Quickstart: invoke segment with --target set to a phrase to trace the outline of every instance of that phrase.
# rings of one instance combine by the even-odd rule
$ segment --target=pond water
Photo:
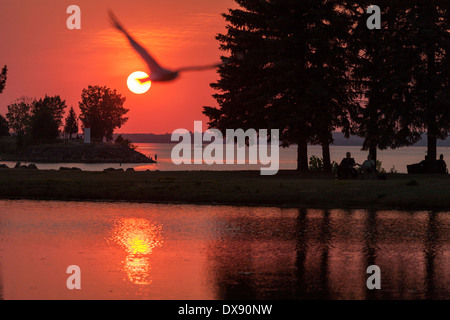
[[[425,212],[294,209],[243,207],[91,202],[2,201],[0,203],[0,298],[9,299],[297,299],[450,299],[450,212]],[[71,264],[81,268],[81,290],[69,290],[65,284],[69,275],[66,271]],[[368,290],[366,284],[369,275],[365,272],[371,264],[381,268],[381,290]]]

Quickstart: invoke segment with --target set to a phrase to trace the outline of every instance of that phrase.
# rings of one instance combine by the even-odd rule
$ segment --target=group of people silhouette
[[[342,160],[337,169],[337,175],[338,179],[348,179],[355,178],[359,176],[364,175],[370,176],[376,173],[376,164],[371,155],[368,155],[367,159],[361,165],[356,163],[350,152],[347,152],[346,157]],[[357,165],[359,168],[357,169]]]
[[[412,174],[419,173],[432,173],[447,174],[448,172],[447,166],[445,160],[444,162],[444,158],[443,154],[441,154],[438,160],[432,160],[427,156],[426,155],[424,160],[419,163],[407,166],[408,172],[408,173]]]
[[[376,164],[371,155],[368,155],[367,160],[361,165],[356,163],[350,152],[347,152],[346,157],[342,160],[337,169],[337,175],[338,179],[350,179],[363,176],[368,177],[376,177],[377,175]],[[409,165],[407,166],[409,174],[418,173],[439,173],[444,174],[448,173],[447,166],[442,153],[438,160],[430,160],[428,156],[425,157],[425,160],[417,164]]]
[[[155,154],[154,158],[150,156],[150,158],[149,156],[150,160],[155,162],[156,163],[157,163],[158,157],[158,156],[159,155]]]

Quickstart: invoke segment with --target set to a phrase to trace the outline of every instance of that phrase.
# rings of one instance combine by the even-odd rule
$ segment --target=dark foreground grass
[[[450,210],[450,176],[434,175],[388,175],[386,180],[353,180],[337,181],[331,175],[301,174],[294,171],[283,171],[274,176],[260,176],[258,171],[250,172],[217,172],[209,171],[187,172],[107,172],[49,171],[36,171],[24,169],[0,169],[0,198],[5,199],[74,200],[95,200],[182,203],[221,204],[325,208],[393,208],[415,210]]]

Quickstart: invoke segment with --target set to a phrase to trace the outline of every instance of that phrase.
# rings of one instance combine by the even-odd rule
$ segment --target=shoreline
[[[331,175],[307,173],[303,174],[293,171],[281,171],[278,175],[264,177],[253,171],[186,171],[110,172],[68,171],[16,169],[0,169],[0,199],[11,200],[129,202],[140,203],[182,204],[279,207],[284,208],[356,209],[399,210],[410,210],[450,211],[450,175],[422,175],[388,174],[386,180],[337,180]]]
[[[186,202],[139,200],[120,200],[98,199],[69,199],[47,198],[16,198],[12,197],[4,198],[0,197],[0,201],[22,201],[57,202],[103,203],[121,203],[144,204],[171,205],[176,206],[181,205],[204,206],[240,207],[256,207],[267,208],[290,209],[306,209],[329,210],[364,210],[371,211],[369,210],[384,211],[402,211],[406,212],[419,211],[450,212],[450,209],[436,209],[416,208],[394,207],[368,207],[354,206],[340,207],[301,205],[293,204],[283,205],[261,204],[256,204],[248,203],[244,204],[240,203],[227,203],[205,202]]]

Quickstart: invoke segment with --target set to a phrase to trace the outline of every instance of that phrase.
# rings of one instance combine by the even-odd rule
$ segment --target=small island
[[[154,160],[126,145],[109,143],[94,143],[90,144],[78,143],[56,143],[52,144],[45,144],[30,146],[16,153],[8,154],[0,153],[0,161],[21,161],[39,163],[156,163]]]

